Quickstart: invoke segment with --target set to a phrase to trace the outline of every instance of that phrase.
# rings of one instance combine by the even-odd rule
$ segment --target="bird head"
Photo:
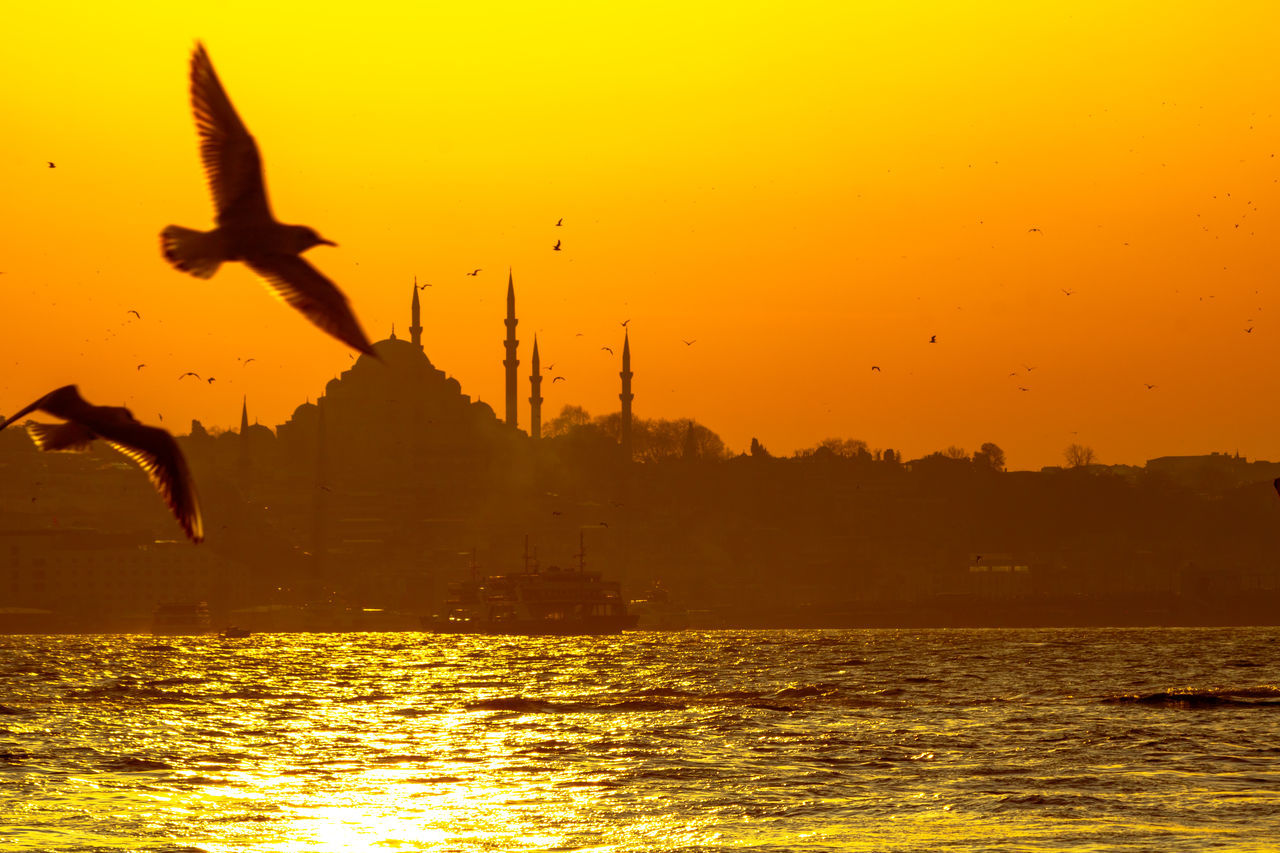
[[[297,251],[302,252],[317,245],[337,246],[337,244],[320,236],[316,231],[309,227],[303,226],[296,226],[296,237],[298,245]]]

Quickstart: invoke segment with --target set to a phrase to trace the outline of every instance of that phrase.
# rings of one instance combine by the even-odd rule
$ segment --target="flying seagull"
[[[201,278],[211,278],[223,261],[242,261],[261,277],[274,294],[304,314],[313,324],[355,349],[377,357],[340,289],[299,255],[315,245],[336,245],[306,226],[281,224],[274,218],[268,203],[258,146],[233,107],[214,70],[203,44],[197,43],[190,62],[191,102],[200,139],[201,156],[216,208],[216,228],[208,233],[169,224],[160,234],[163,256],[176,268]]]
[[[561,241],[557,240],[556,244],[551,248],[556,251],[560,251],[561,249]]]
[[[27,431],[41,451],[87,451],[93,439],[100,438],[140,466],[168,506],[187,536],[198,544],[203,538],[203,526],[198,500],[184,457],[172,436],[162,428],[144,426],[136,420],[128,409],[121,407],[93,406],[81,397],[75,384],[56,389],[0,423],[0,431],[36,409],[68,421],[58,425],[28,423]]]
[[[482,269],[483,268],[477,268],[470,272],[465,275],[472,276],[477,276]]]
[[[553,376],[553,385],[555,381],[563,381],[565,377],[561,376]]]
[[[554,224],[558,227],[561,226],[563,222],[563,218],[561,218]]]
[[[930,343],[936,343],[936,335],[931,335],[929,342]]]
[[[136,370],[140,370],[147,365],[145,363],[141,363],[139,364],[138,364]]]
[[[877,365],[872,365],[870,369],[877,372],[882,372],[880,367]]]
[[[692,346],[695,342],[696,344],[696,339],[692,340],[686,340],[682,339],[682,342],[687,346]]]
[[[610,347],[606,346],[602,346],[600,349],[609,352],[612,356],[613,352],[613,351]]]
[[[55,163],[52,161],[47,161],[48,165],[48,168],[53,169],[51,168],[55,168]]]
[[[140,314],[137,310],[133,309],[129,309],[126,313],[131,313],[135,315],[139,320],[140,318]]]
[[[188,376],[193,376],[198,379],[202,378],[198,374],[194,372],[189,371],[179,376],[179,380]]]

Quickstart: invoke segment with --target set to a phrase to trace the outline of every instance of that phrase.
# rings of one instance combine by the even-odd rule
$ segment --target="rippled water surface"
[[[268,851],[795,850],[1278,850],[1280,834],[1280,628],[1168,630],[722,631],[579,638],[450,637],[425,634],[258,635],[242,640],[125,635],[0,637],[0,849]]]

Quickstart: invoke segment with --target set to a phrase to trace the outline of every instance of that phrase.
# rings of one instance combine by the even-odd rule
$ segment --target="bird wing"
[[[68,385],[56,389],[20,410],[0,423],[0,430],[4,429],[26,415],[38,409],[68,420],[77,419],[88,404],[79,396],[75,385]]]
[[[27,425],[26,430],[39,450],[49,452],[61,451],[72,452],[87,452],[91,447],[91,442],[97,436],[92,430],[79,423],[69,422],[64,424],[55,425],[32,423]]]
[[[143,469],[153,486],[161,496],[188,537],[197,543],[203,540],[203,524],[198,498],[183,455],[175,440],[165,429],[150,427],[135,422],[130,424],[118,424],[100,435],[109,445],[131,459]]]
[[[345,296],[334,284],[305,260],[295,255],[271,254],[246,259],[246,263],[262,278],[275,295],[302,313],[321,329],[355,349],[370,355],[375,355],[369,342],[358,323]]]
[[[257,145],[235,110],[222,86],[203,45],[198,42],[191,59],[191,102],[200,138],[200,153],[217,212],[216,218],[219,225],[274,221],[267,200],[260,156]]]

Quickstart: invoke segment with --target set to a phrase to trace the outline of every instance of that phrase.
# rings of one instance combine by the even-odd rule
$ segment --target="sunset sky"
[[[6,105],[0,113],[0,290],[5,296],[0,412],[11,412],[60,384],[75,383],[92,403],[129,406],[140,420],[185,433],[193,417],[210,427],[236,427],[244,394],[253,417],[274,428],[351,364],[350,351],[275,298],[239,263],[204,281],[176,272],[160,256],[157,233],[169,223],[207,229],[214,225],[188,99],[188,55],[199,38],[263,155],[269,198],[281,221],[310,225],[339,246],[313,248],[306,257],[345,292],[371,340],[407,335],[412,280],[421,281],[425,349],[432,362],[501,414],[506,276],[513,269],[519,314],[521,427],[527,427],[529,355],[536,331],[542,360],[566,381],[543,384],[544,422],[569,403],[599,415],[618,409],[618,348],[629,319],[637,417],[697,419],[741,452],[756,438],[778,455],[833,437],[856,438],[915,457],[953,445],[1000,444],[1014,470],[1059,464],[1069,442],[1092,446],[1100,462],[1140,464],[1154,456],[1222,451],[1280,460],[1280,124],[1274,108],[1280,88],[1280,6],[1272,2],[1230,4],[997,3],[308,3],[20,4],[6,10],[0,50]],[[217,382],[177,379],[190,369]]]

